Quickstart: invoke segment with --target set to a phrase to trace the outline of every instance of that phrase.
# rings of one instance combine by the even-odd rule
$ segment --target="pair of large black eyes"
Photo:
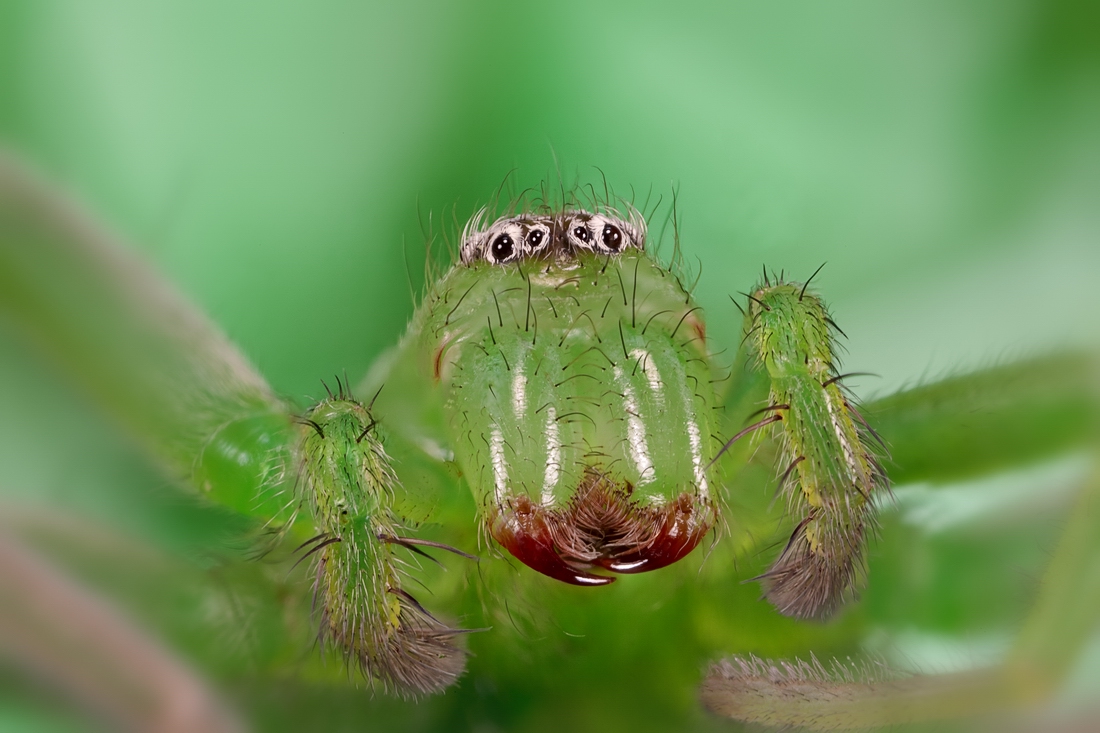
[[[622,241],[622,234],[619,228],[611,224],[605,224],[601,234],[601,239],[604,246],[611,250],[616,251],[621,247]],[[583,242],[588,243],[590,239],[590,233],[587,227],[583,226],[576,226],[573,231],[573,236]]]
[[[514,254],[515,248],[514,242],[510,235],[505,233],[498,236],[493,242],[491,246],[491,251],[492,255],[496,261],[502,261],[508,259]],[[534,229],[527,234],[527,241],[530,247],[534,249],[539,247],[542,243],[545,237],[545,232],[538,229]]]

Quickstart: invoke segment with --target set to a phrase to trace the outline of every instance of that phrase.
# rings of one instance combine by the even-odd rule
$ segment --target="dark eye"
[[[514,251],[514,243],[509,234],[500,234],[493,242],[491,246],[491,253],[495,260],[499,262],[511,257]]]
[[[602,243],[609,249],[616,251],[620,248],[622,241],[622,234],[618,227],[611,224],[606,224],[603,229],[602,234]]]
[[[528,244],[532,249],[537,248],[542,244],[545,234],[541,229],[532,229],[527,235],[527,240]]]
[[[589,242],[590,236],[588,229],[584,226],[576,226],[573,230],[573,236],[585,243]]]

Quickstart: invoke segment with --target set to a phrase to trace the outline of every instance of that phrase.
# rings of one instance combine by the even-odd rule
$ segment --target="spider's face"
[[[610,212],[593,213],[582,210],[568,210],[554,215],[527,214],[499,218],[486,229],[479,229],[479,216],[473,220],[464,235],[460,254],[462,264],[471,265],[482,261],[497,265],[505,265],[532,257],[555,256],[564,261],[571,261],[579,252],[593,252],[605,255],[617,255],[628,249],[644,249],[645,223],[635,211],[625,218]]]
[[[680,283],[643,251],[644,226],[609,214],[573,210],[550,216],[523,216],[500,219],[483,231],[466,234],[462,264],[456,266],[432,289],[423,355],[442,394],[449,440],[479,503],[486,531],[518,559],[549,576],[574,584],[601,585],[613,580],[592,570],[632,573],[666,566],[690,552],[714,524],[717,508],[708,464],[714,455],[712,414],[715,403],[703,325],[698,309]]]

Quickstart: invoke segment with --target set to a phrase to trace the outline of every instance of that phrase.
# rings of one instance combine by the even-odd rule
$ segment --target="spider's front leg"
[[[303,559],[314,554],[314,601],[320,612],[320,634],[358,664],[366,678],[381,682],[386,690],[405,696],[443,691],[459,677],[465,666],[465,653],[453,641],[463,631],[448,627],[433,616],[404,588],[404,571],[393,551],[399,546],[424,555],[421,545],[431,545],[466,555],[459,550],[405,536],[400,517],[395,508],[395,492],[402,490],[377,432],[378,425],[365,406],[344,393],[342,384],[338,394],[314,406],[301,421],[301,437],[297,452],[299,484],[313,518],[316,534],[302,545]]]
[[[782,614],[802,618],[826,617],[862,582],[864,546],[873,521],[873,493],[888,488],[888,481],[870,444],[879,437],[858,411],[853,395],[842,387],[833,334],[839,331],[820,298],[807,289],[808,283],[773,282],[766,276],[747,300],[743,343],[748,361],[766,374],[770,393],[764,417],[756,426],[769,426],[780,443],[779,486],[797,523],[781,555],[762,577],[766,596]]]
[[[900,484],[952,484],[991,471],[1016,469],[1075,453],[1082,458],[1081,487],[1060,540],[1035,591],[1035,603],[1001,664],[945,674],[898,674],[879,664],[760,659],[738,655],[713,666],[702,688],[703,703],[713,711],[740,720],[777,727],[816,730],[868,729],[933,721],[998,716],[1029,729],[1049,730],[1065,711],[1040,709],[1069,677],[1100,622],[1100,476],[1096,471],[1100,429],[1100,363],[1094,353],[1051,355],[918,386],[872,402],[863,409],[891,443],[895,463],[893,475]],[[993,574],[1019,573],[1017,567],[999,563],[985,570]],[[1020,525],[1012,525],[1003,531],[1018,543]],[[1024,525],[1032,521],[1036,505],[1030,504]],[[1019,715],[1027,707],[1040,718],[1030,719]]]
[[[418,503],[398,500],[400,490],[368,409],[341,391],[299,418],[216,327],[89,216],[19,164],[0,156],[0,317],[9,320],[94,394],[141,442],[168,475],[255,530],[279,528],[276,537],[296,543],[308,537],[300,552],[316,558],[315,600],[319,606],[321,634],[385,689],[406,695],[440,691],[452,683],[464,668],[464,653],[453,643],[458,632],[435,620],[402,586],[401,561],[393,556],[395,548],[416,552],[423,543],[402,532],[405,511]]]

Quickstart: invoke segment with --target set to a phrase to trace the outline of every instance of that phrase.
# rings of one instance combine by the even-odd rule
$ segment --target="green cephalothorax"
[[[366,678],[380,681],[387,690],[404,695],[438,692],[451,684],[464,670],[465,654],[453,643],[460,630],[451,629],[434,618],[402,587],[402,576],[392,547],[416,545],[416,541],[401,536],[400,522],[393,509],[397,480],[384,449],[376,434],[376,424],[363,404],[342,395],[317,404],[302,421],[298,454],[300,486],[314,519],[317,535],[305,544],[307,554],[316,554],[314,595],[320,612],[321,634],[360,666]]]
[[[430,290],[411,332],[419,334],[420,363],[440,393],[450,446],[478,501],[488,533],[520,560],[550,577],[581,585],[606,584],[613,578],[590,572],[594,567],[621,573],[646,571],[672,563],[691,551],[715,522],[718,497],[708,466],[714,452],[710,414],[715,403],[701,312],[676,277],[643,250],[644,228],[610,215],[569,211],[555,216],[502,218],[485,231],[469,235],[459,263]]]
[[[751,295],[745,323],[747,345],[770,379],[769,417],[761,422],[771,423],[781,442],[781,488],[786,491],[792,513],[799,521],[789,541],[774,565],[763,575],[767,598],[785,615],[807,618],[827,616],[860,581],[863,574],[862,552],[872,519],[872,492],[887,485],[886,477],[866,441],[871,432],[853,404],[853,398],[841,387],[832,332],[835,327],[821,300],[800,283],[764,282]]]

